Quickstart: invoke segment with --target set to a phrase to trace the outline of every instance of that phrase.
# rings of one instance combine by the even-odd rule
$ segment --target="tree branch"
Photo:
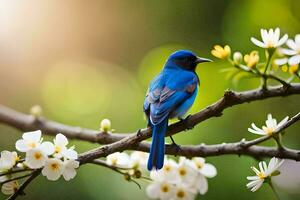
[[[106,156],[117,151],[132,150],[149,151],[149,144],[142,141],[152,136],[149,128],[138,131],[137,134],[120,134],[122,133],[110,134],[98,131],[69,126],[41,118],[36,118],[32,116],[23,114],[0,105],[0,122],[10,125],[24,131],[41,129],[46,134],[53,135],[60,132],[72,139],[77,139],[104,144],[110,144],[87,152],[80,155],[79,160],[82,164],[89,162],[100,157]],[[285,96],[296,94],[300,94],[300,84],[292,84],[288,87],[284,86],[277,87],[273,87],[266,89],[259,89],[241,92],[226,91],[224,95],[221,99],[197,113],[187,118],[186,120],[177,122],[168,126],[167,136],[175,134],[198,124],[203,121],[213,117],[217,117],[222,115],[223,110],[235,105],[264,99],[272,97]],[[251,155],[255,157],[260,156],[271,156],[284,157],[296,160],[299,160],[298,151],[285,149],[279,151],[273,148],[253,146],[252,145],[262,142],[269,138],[260,139],[259,137],[253,144],[244,142],[236,143],[213,145],[183,146],[180,152],[170,146],[166,146],[166,154],[181,155],[189,157],[194,156],[213,156],[225,154]]]
[[[54,135],[60,132],[70,139],[76,139],[102,144],[109,144],[121,140],[130,134],[127,133],[105,133],[100,131],[65,125],[57,122],[51,121],[41,117],[36,119],[34,116],[24,114],[1,105],[0,106],[0,123],[6,124],[16,128],[22,131],[42,130],[43,134]],[[223,97],[213,104],[205,108],[199,112],[189,117],[188,119],[171,124],[168,128],[167,136],[173,135],[196,125],[210,118],[221,116],[223,111],[224,110],[232,106],[255,101],[274,97],[287,96],[296,94],[300,94],[300,83],[292,84],[288,87],[284,86],[271,87],[267,89],[258,89],[242,92],[226,91]],[[138,131],[142,140],[151,137],[151,132],[149,128]]]
[[[222,144],[210,145],[199,145],[181,146],[178,152],[177,148],[171,145],[166,145],[166,154],[173,155],[179,155],[187,157],[191,157],[202,156],[200,157],[215,156],[229,154],[246,155],[258,158],[263,157],[274,157],[290,159],[300,161],[300,151],[284,148],[276,148],[256,146],[255,145],[263,142],[273,137],[271,136],[263,136],[263,137],[249,141],[242,140],[242,141],[235,143]],[[95,149],[84,153],[80,155],[79,160],[82,164],[89,162],[97,158],[106,156],[110,154],[118,151],[131,150],[137,150],[142,151],[149,152],[150,148],[150,144],[145,142],[141,142],[141,138],[138,134],[134,134],[123,139],[117,142],[101,147]],[[277,129],[272,135],[277,134],[284,130],[293,124],[300,120],[300,112],[293,117]]]

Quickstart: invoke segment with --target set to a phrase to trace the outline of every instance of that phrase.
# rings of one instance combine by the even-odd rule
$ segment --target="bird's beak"
[[[197,63],[200,64],[198,63],[209,62],[214,62],[212,60],[205,58],[197,57],[196,63]]]

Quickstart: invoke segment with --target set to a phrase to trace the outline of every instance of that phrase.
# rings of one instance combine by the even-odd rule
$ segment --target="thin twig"
[[[29,178],[24,181],[26,182],[23,182],[16,192],[8,198],[6,199],[9,200],[14,200],[20,195],[24,194],[24,190],[30,183],[32,181],[40,174],[41,170],[42,169],[37,169],[39,170],[35,170]]]
[[[34,171],[31,169],[27,168],[25,169],[14,169],[6,172],[0,173],[0,177],[3,176],[4,176],[17,173],[29,171]]]
[[[32,175],[32,173],[30,173],[28,174],[16,177],[6,180],[2,182],[1,181],[1,185],[2,185],[9,182],[21,179],[25,178]]]

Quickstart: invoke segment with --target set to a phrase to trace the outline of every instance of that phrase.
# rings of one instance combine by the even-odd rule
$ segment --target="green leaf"
[[[275,171],[270,175],[273,176],[277,176],[281,174],[281,172],[277,170]]]

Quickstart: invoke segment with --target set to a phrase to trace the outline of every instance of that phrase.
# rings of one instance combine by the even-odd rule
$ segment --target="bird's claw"
[[[141,135],[141,129],[138,129],[137,133],[136,134],[139,138]]]
[[[171,147],[176,149],[176,153],[175,156],[177,156],[178,152],[182,150],[181,149],[180,145],[177,144],[174,140],[172,136],[170,136],[170,138],[172,142]]]
[[[186,130],[190,130],[194,128],[194,126],[188,123],[188,121],[191,116],[192,115],[188,115],[187,117],[183,119],[184,118],[179,118],[180,121],[183,122],[186,129]]]
[[[177,144],[174,142],[171,144],[171,147],[175,149],[176,151],[175,157],[176,155],[177,157],[177,155],[181,150],[181,146]]]

